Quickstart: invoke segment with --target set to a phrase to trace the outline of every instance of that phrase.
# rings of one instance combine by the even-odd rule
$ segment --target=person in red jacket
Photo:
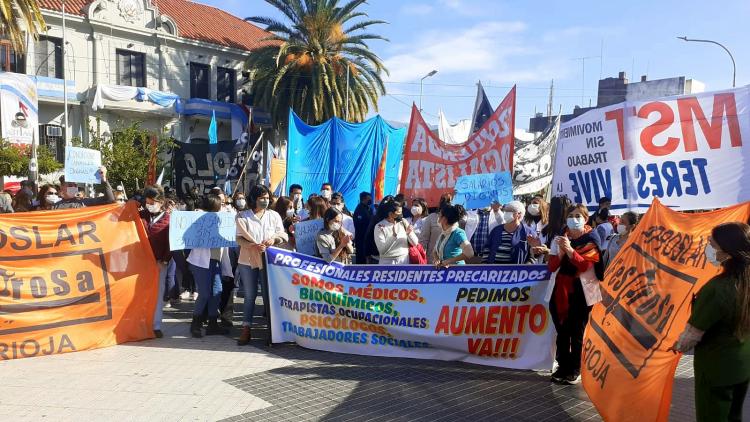
[[[158,286],[158,295],[154,315],[153,325],[154,335],[158,338],[164,337],[161,328],[161,323],[163,311],[164,299],[164,294],[167,272],[167,268],[172,255],[170,250],[169,239],[169,231],[170,215],[165,203],[165,197],[163,188],[158,185],[153,185],[145,188],[143,195],[145,199],[145,206],[140,211],[140,215],[147,232],[148,238],[159,269]]]
[[[588,304],[582,281],[589,283],[597,278],[595,266],[600,261],[600,252],[594,239],[591,227],[587,225],[588,211],[584,205],[578,204],[567,210],[566,228],[562,236],[557,236],[552,242],[549,255],[548,268],[551,272],[555,272],[554,285],[550,306],[550,311],[557,333],[556,343],[558,368],[552,375],[551,380],[556,383],[569,384],[577,384],[580,380],[581,357],[584,331],[591,308]]]

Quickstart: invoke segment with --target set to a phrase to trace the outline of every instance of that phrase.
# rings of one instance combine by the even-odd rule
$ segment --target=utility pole
[[[594,59],[599,58],[601,61],[601,56],[588,56],[584,57],[580,57],[571,59],[574,60],[580,60],[582,65],[582,85],[581,102],[581,106],[582,108],[584,103],[585,89],[585,61],[589,59]]]
[[[549,94],[547,109],[548,125],[551,123],[552,119],[553,96],[554,88],[554,79],[552,79],[551,82]]]
[[[681,37],[677,37],[677,38],[687,42],[696,42],[711,43],[717,45],[726,51],[730,58],[732,63],[733,68],[732,87],[735,88],[736,78],[736,64],[733,56],[729,50],[722,44],[718,42],[712,40],[696,39],[689,39],[685,36]]]
[[[63,92],[64,100],[63,98],[64,108],[64,133],[65,145],[69,146],[68,121],[68,106],[67,83],[67,66],[65,53],[67,44],[66,37],[66,30],[65,7],[65,0],[62,0],[62,51],[63,73]]]

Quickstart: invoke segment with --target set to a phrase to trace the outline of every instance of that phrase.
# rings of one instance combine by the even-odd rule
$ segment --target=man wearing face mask
[[[333,193],[332,185],[330,183],[326,182],[327,183],[323,183],[321,187],[320,196],[329,202],[331,201]]]
[[[80,208],[88,206],[93,206],[111,204],[115,202],[115,197],[112,188],[107,179],[107,169],[103,166],[99,168],[99,173],[101,177],[101,182],[105,189],[104,196],[95,198],[76,198],[79,192],[77,184],[72,182],[66,183],[64,176],[59,179],[61,184],[60,193],[63,199],[53,205],[52,209],[71,209]]]
[[[359,196],[360,201],[355,210],[353,217],[355,232],[365,233],[370,225],[374,215],[372,207],[372,195],[368,192],[361,192]],[[361,235],[361,236],[355,238],[356,260],[356,264],[367,264],[367,257],[365,245],[366,236]]]
[[[156,338],[162,338],[161,325],[164,304],[164,295],[169,262],[172,255],[169,244],[169,232],[170,214],[165,208],[165,198],[163,190],[158,184],[144,188],[145,207],[140,210],[140,216],[147,233],[148,239],[159,269],[159,276],[156,282],[158,283],[156,307],[154,313],[153,328]]]
[[[503,207],[503,219],[505,223],[494,228],[490,233],[488,241],[489,246],[486,263],[493,264],[526,264],[532,262],[532,257],[530,251],[530,246],[527,239],[529,235],[533,235],[537,234],[529,231],[522,223],[525,213],[525,206],[519,201],[511,201]]]

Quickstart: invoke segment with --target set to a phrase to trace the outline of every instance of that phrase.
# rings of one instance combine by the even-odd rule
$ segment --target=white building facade
[[[66,138],[80,137],[86,145],[91,131],[105,137],[110,136],[119,126],[139,121],[145,129],[157,133],[163,131],[178,141],[204,142],[212,113],[217,115],[219,141],[236,140],[245,128],[250,113],[248,91],[249,74],[244,71],[244,63],[253,49],[262,46],[269,34],[255,26],[217,8],[183,0],[65,0],[65,33],[63,38],[63,16],[61,2],[52,0],[41,0],[39,4],[48,26],[38,41],[30,38],[25,56],[16,55],[7,44],[0,44],[0,66],[2,70],[30,75],[36,80],[39,99],[39,142],[51,147],[62,160]],[[64,121],[63,80],[67,80],[68,122]]]

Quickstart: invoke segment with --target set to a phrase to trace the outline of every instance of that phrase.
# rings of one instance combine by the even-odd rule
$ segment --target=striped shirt
[[[508,232],[503,228],[501,228],[502,234],[500,245],[498,247],[494,252],[495,256],[495,264],[512,264],[512,242],[513,234]],[[490,253],[494,253],[491,250]]]

